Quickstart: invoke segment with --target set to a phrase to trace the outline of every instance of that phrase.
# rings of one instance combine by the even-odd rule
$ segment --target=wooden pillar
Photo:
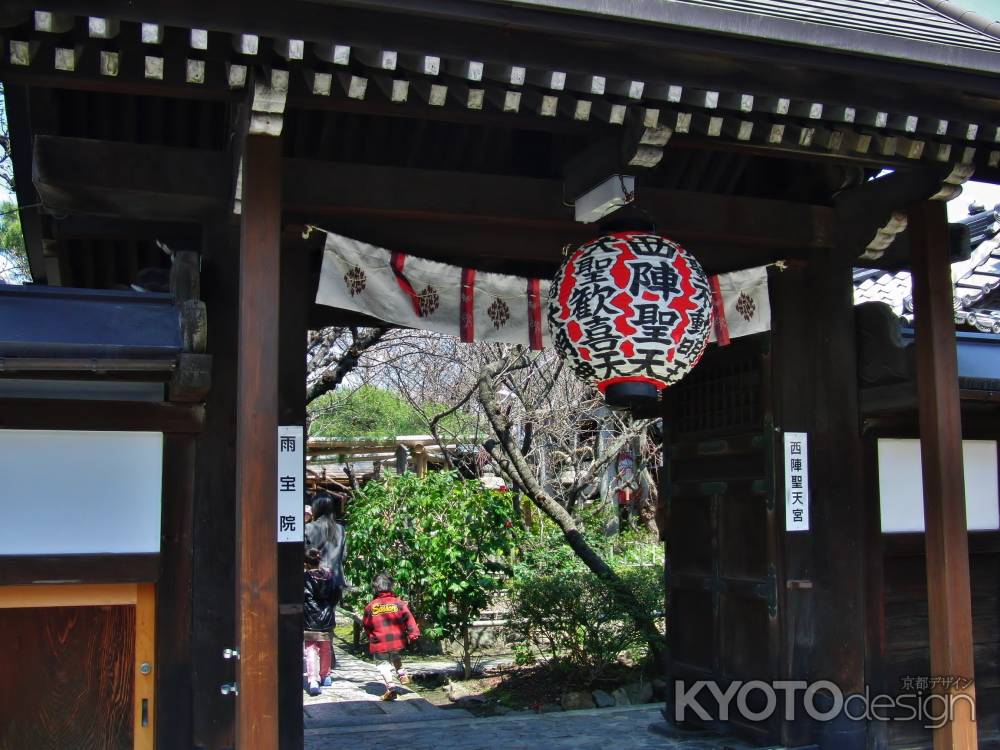
[[[224,750],[234,746],[234,699],[219,692],[221,684],[235,682],[233,662],[222,659],[223,649],[234,647],[235,622],[235,496],[235,436],[233,431],[236,420],[239,244],[237,233],[228,228],[229,215],[213,215],[205,221],[201,272],[202,292],[210,319],[209,352],[212,356],[212,383],[206,403],[205,429],[197,438],[195,485],[192,527],[191,688],[193,743],[195,750]],[[160,705],[171,705],[169,692]],[[171,743],[158,745],[162,748],[182,747]]]
[[[415,470],[418,475],[422,477],[426,475],[428,468],[428,455],[426,445],[418,444],[413,446],[412,452],[414,458]]]
[[[161,748],[193,746],[192,655],[192,597],[193,574],[192,523],[195,463],[195,436],[168,434],[164,436],[163,463],[163,493],[161,531],[161,575],[156,587],[155,662],[156,697],[161,706],[169,707],[169,715],[160,715],[155,722],[156,745]]]
[[[280,311],[279,412],[281,425],[305,425],[306,415],[306,359],[305,352],[309,310],[316,291],[310,280],[309,249],[301,243],[286,243],[281,252],[281,302]],[[279,646],[278,677],[279,737],[281,750],[300,750],[303,746],[302,675],[303,591],[303,543],[282,542],[278,546]]]
[[[953,310],[953,290],[948,253],[948,228],[945,204],[926,200],[909,208],[909,230],[911,237],[916,343],[916,356],[924,504],[931,670],[932,676],[973,678],[974,674],[970,582],[962,445],[962,432]],[[977,734],[968,701],[958,698],[953,720],[934,732],[934,750],[969,750],[978,747]],[[963,691],[974,701],[974,686]],[[953,689],[948,696],[959,695]]]
[[[278,361],[281,183],[281,139],[267,136],[248,135],[245,143],[240,253],[236,475],[236,628],[240,658],[237,670],[236,750],[276,750],[278,746],[277,686],[278,664],[278,613],[276,519],[277,488]]]
[[[864,543],[865,523],[852,279],[850,253],[843,251],[812,251],[807,268],[795,267],[771,275],[772,334],[771,369],[775,440],[776,501],[779,509],[784,502],[783,431],[807,432],[810,484],[810,531],[787,533],[780,510],[776,530],[783,555],[779,613],[785,646],[780,662],[780,679],[835,682],[845,695],[863,692],[865,680]],[[824,750],[844,750],[866,747],[865,724],[838,720],[821,724],[800,717],[782,724],[780,742],[790,747],[815,743]]]
[[[408,453],[407,448],[403,445],[397,445],[395,452],[395,465],[396,473],[400,475],[404,474],[406,472],[408,463]]]

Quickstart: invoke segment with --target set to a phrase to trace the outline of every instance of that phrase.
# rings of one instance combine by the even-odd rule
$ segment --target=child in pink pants
[[[305,551],[304,571],[304,597],[303,608],[304,630],[304,651],[309,695],[317,696],[321,694],[320,684],[329,685],[332,681],[333,660],[330,633],[335,624],[334,589],[331,571],[319,567],[320,551],[314,548],[310,548]]]

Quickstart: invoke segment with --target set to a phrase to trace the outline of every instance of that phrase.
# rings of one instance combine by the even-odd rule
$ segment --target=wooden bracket
[[[673,128],[660,119],[659,109],[633,107],[628,110],[621,135],[604,139],[590,146],[571,160],[564,170],[564,190],[567,198],[572,199],[581,195],[611,175],[630,173],[655,167],[662,159],[664,149],[674,132]]]
[[[196,402],[203,401],[207,395],[211,385],[212,356],[207,354],[189,353],[185,352],[178,355],[178,367],[174,372],[168,385],[168,400],[172,402]]]
[[[910,237],[906,231],[908,224],[906,207],[917,201],[931,199],[946,200],[960,184],[971,176],[971,167],[929,167],[917,170],[896,172],[843,191],[834,198],[835,221],[834,226],[836,247],[848,255],[889,267],[908,264],[910,255]],[[959,230],[952,233],[950,240],[952,257],[968,255],[968,238]]]

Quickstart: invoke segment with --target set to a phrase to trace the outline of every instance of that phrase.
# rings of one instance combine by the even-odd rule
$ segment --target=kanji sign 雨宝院
[[[303,491],[304,471],[303,455],[304,446],[303,427],[298,425],[278,426],[278,453],[277,467],[278,471],[277,492],[277,542],[301,542],[303,538],[303,514],[304,508]]]

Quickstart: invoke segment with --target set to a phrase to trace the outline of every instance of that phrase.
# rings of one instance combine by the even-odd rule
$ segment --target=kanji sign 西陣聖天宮
[[[786,531],[808,531],[810,527],[809,512],[808,435],[802,432],[784,432],[785,490],[785,521]]]

